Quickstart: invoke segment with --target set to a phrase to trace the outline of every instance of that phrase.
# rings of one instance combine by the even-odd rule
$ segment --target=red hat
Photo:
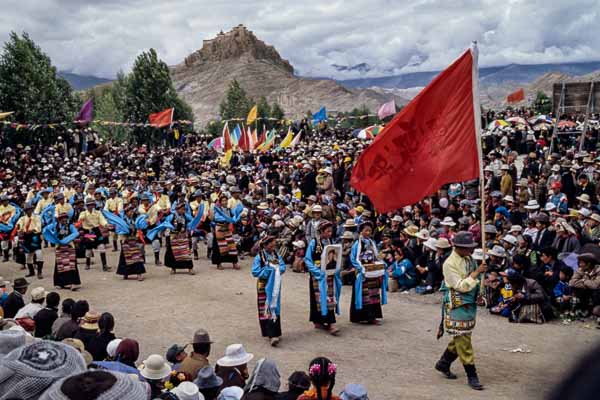
[[[560,189],[561,187],[561,183],[557,181],[556,181],[552,183],[551,188],[552,189]]]

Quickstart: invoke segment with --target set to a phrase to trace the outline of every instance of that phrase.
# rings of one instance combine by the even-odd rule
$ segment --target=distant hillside
[[[507,83],[531,83],[540,76],[546,73],[553,72],[558,72],[569,75],[584,75],[595,71],[600,70],[600,61],[596,62],[552,64],[534,64],[530,65],[512,64],[504,66],[479,68],[481,85],[503,85]],[[430,72],[421,72],[375,78],[363,78],[337,81],[348,88],[363,88],[376,87],[402,89],[423,86],[427,85],[440,71],[434,71]]]
[[[75,74],[67,72],[59,71],[57,74],[67,80],[73,89],[77,91],[86,89],[102,84],[106,83],[111,82],[111,80],[97,77],[93,76],[88,76]]]

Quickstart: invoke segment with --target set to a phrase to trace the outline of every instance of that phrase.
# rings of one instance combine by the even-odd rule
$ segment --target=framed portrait
[[[328,275],[333,275],[341,270],[342,262],[342,244],[334,244],[325,246],[321,255],[321,270]]]

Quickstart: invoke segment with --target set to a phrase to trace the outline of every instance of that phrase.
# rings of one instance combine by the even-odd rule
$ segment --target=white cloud
[[[112,78],[119,69],[127,70],[141,51],[154,47],[168,64],[180,63],[186,55],[201,47],[203,41],[242,22],[260,38],[271,44],[304,75],[343,77],[331,65],[353,65],[365,62],[373,68],[369,75],[435,70],[447,65],[475,40],[480,42],[480,62],[482,66],[512,63],[544,63],[600,60],[600,45],[597,39],[597,22],[600,17],[600,3],[596,0],[559,0],[550,2],[539,0],[515,0],[500,2],[493,0],[419,0],[415,1],[373,0],[290,1],[286,0],[265,0],[261,1],[233,0],[208,1],[188,0],[155,1],[143,0],[4,0],[0,23],[0,40],[5,40],[11,30],[18,32],[27,31],[52,59],[58,69]]]

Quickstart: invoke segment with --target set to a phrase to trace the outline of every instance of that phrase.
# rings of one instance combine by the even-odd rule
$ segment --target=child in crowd
[[[561,317],[565,317],[567,318],[572,316],[572,301],[573,297],[572,294],[572,288],[568,285],[574,273],[573,269],[568,266],[564,266],[560,269],[559,276],[559,280],[553,290],[553,295],[552,302],[555,307],[557,307]]]

